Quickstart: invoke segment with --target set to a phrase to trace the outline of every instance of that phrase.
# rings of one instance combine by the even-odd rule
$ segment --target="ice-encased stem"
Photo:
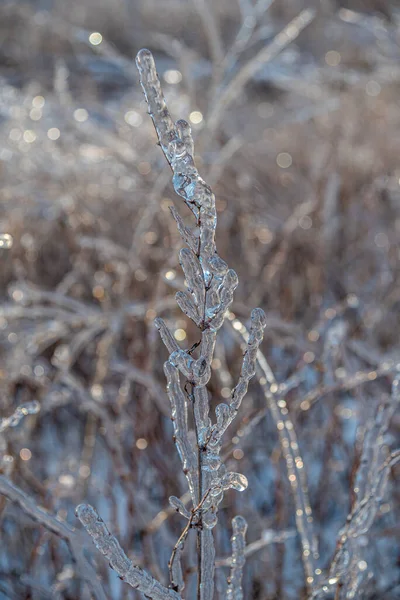
[[[295,514],[295,520],[302,547],[302,558],[307,586],[311,588],[315,585],[318,579],[316,566],[319,557],[317,542],[313,527],[313,517],[308,492],[307,479],[295,429],[289,415],[286,402],[280,394],[279,386],[273,373],[264,355],[259,350],[256,355],[256,368],[258,381],[264,394],[268,408],[278,431],[279,438],[296,509]],[[229,321],[232,326],[232,331],[240,338],[248,342],[250,335],[243,323],[231,314],[229,316]]]
[[[140,80],[161,148],[173,172],[173,183],[176,193],[182,197],[196,219],[196,230],[187,229],[175,208],[172,212],[182,238],[188,247],[180,251],[180,262],[185,275],[188,291],[177,295],[177,301],[183,312],[197,325],[201,332],[201,341],[196,351],[197,359],[193,353],[195,347],[187,351],[179,348],[163,321],[158,319],[156,324],[170,355],[165,367],[168,380],[168,392],[172,403],[176,442],[190,486],[194,511],[200,498],[208,498],[198,509],[196,525],[198,533],[198,600],[212,600],[214,591],[215,548],[212,530],[217,521],[217,511],[225,490],[231,487],[243,491],[247,486],[247,480],[241,474],[227,473],[219,457],[222,435],[236,414],[251,378],[254,374],[254,355],[262,338],[263,312],[259,309],[253,313],[252,318],[256,325],[245,355],[240,380],[233,393],[228,422],[218,429],[218,436],[215,444],[211,445],[212,425],[209,415],[209,400],[206,386],[211,376],[211,365],[218,331],[232,302],[233,293],[238,283],[237,274],[218,256],[215,243],[215,233],[217,218],[215,199],[213,192],[200,176],[194,164],[194,147],[189,124],[182,119],[174,123],[169,113],[161,88],[152,54],[144,48],[138,53],[136,61],[140,76]],[[197,446],[197,485],[193,473],[194,460],[187,441],[187,422],[176,414],[177,410],[186,411],[188,402],[192,404]],[[185,396],[180,388],[178,370],[186,379]],[[179,580],[181,574],[175,571]]]
[[[238,515],[232,521],[232,526],[233,534],[231,538],[232,548],[232,557],[231,568],[225,600],[243,600],[242,581],[242,575],[245,562],[245,551],[246,543],[245,539],[247,528],[247,522],[242,516]]]
[[[115,570],[121,580],[127,583],[145,595],[145,596],[154,600],[180,600],[181,596],[173,590],[166,588],[140,567],[134,565],[125,554],[118,541],[109,531],[104,522],[93,507],[89,505],[81,504],[76,509],[76,514],[84,527],[91,537],[96,547],[108,560],[111,568]]]

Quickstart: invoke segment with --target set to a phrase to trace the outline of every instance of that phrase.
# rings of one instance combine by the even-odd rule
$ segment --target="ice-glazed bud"
[[[233,472],[228,472],[221,480],[221,485],[223,489],[228,489],[232,488],[240,492],[245,491],[248,486],[248,481],[246,477],[242,474]]]
[[[190,513],[185,506],[181,500],[175,496],[170,496],[169,499],[170,506],[177,512],[183,516],[188,519],[190,519]]]
[[[202,520],[203,527],[206,529],[213,529],[217,523],[218,519],[216,514],[214,512],[210,511],[204,514]]]
[[[243,535],[245,535],[248,527],[247,522],[242,516],[238,515],[233,518],[232,522],[232,526],[234,535],[238,534]]]
[[[209,259],[209,265],[214,275],[218,277],[222,277],[225,276],[228,270],[228,266],[226,262],[216,254]]]
[[[145,69],[147,71],[156,70],[155,62],[152,54],[149,49],[143,48],[138,53],[136,57],[136,63],[139,70]]]
[[[178,305],[181,309],[183,313],[189,317],[198,327],[202,320],[201,316],[200,316],[197,308],[193,300],[189,294],[183,291],[178,291],[175,297]]]
[[[251,317],[252,322],[257,329],[264,329],[266,325],[266,316],[264,311],[260,308],[256,308],[252,310]]]
[[[233,534],[231,538],[232,550],[232,557],[231,570],[228,582],[228,588],[225,596],[226,600],[243,600],[242,581],[242,573],[245,562],[245,550],[246,544],[245,537],[247,529],[247,524],[244,518],[240,516],[236,516],[232,521],[232,526]]]

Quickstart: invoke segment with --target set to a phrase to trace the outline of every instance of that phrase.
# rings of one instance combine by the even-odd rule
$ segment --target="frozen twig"
[[[81,533],[45,510],[37,505],[34,500],[5,477],[0,475],[0,493],[7,497],[10,501],[18,505],[24,512],[38,523],[67,542],[69,548],[79,574],[89,587],[97,600],[106,600],[106,596],[94,569],[86,558],[84,553],[85,547],[85,541]]]
[[[104,522],[91,505],[80,504],[76,509],[77,516],[91,537],[96,547],[108,560],[111,568],[115,570],[121,580],[143,593],[145,596],[154,600],[179,600],[180,596],[173,590],[166,588],[140,567],[134,565],[125,554],[116,538],[109,532]]]
[[[141,83],[161,148],[173,172],[173,183],[176,193],[181,196],[195,217],[196,227],[192,230],[186,227],[175,208],[173,214],[182,238],[188,247],[180,251],[180,262],[186,278],[187,292],[177,292],[177,301],[183,312],[194,322],[201,332],[201,340],[188,350],[181,349],[162,319],[156,319],[156,325],[170,354],[165,366],[174,425],[175,439],[188,483],[194,509],[198,515],[196,522],[198,533],[198,600],[212,600],[214,591],[214,572],[215,550],[212,530],[216,523],[218,507],[226,490],[232,488],[242,491],[247,487],[247,478],[237,473],[228,473],[220,458],[222,436],[236,414],[255,370],[255,356],[262,339],[266,315],[259,309],[253,310],[251,332],[238,385],[233,391],[230,404],[221,404],[217,409],[217,423],[213,426],[210,418],[207,384],[211,376],[211,367],[218,331],[232,302],[233,293],[238,283],[237,274],[218,256],[215,241],[217,216],[214,194],[198,173],[194,163],[194,149],[190,126],[186,121],[180,120],[174,123],[167,108],[152,55],[148,50],[141,50],[136,59]],[[179,562],[186,533],[176,548],[171,566],[171,584],[181,589],[182,583]],[[192,406],[196,441],[196,448],[189,434],[186,414],[188,405]],[[185,386],[181,388],[180,375],[186,379]]]
[[[233,534],[231,539],[232,547],[231,571],[228,580],[228,586],[225,598],[228,600],[243,600],[242,581],[242,574],[245,561],[245,548],[246,544],[245,537],[247,529],[247,523],[242,516],[236,516],[232,521]]]
[[[189,514],[187,510],[179,499],[175,497],[170,497],[170,503],[183,516],[189,519],[187,523],[176,543],[173,549],[171,557],[169,562],[170,578],[173,589],[179,592],[182,592],[184,588],[184,583],[181,564],[181,558],[183,551],[185,542],[190,529],[199,519],[199,513],[210,492],[209,489],[196,507],[192,509],[191,514]]]
[[[317,542],[313,530],[313,524],[312,511],[308,496],[308,489],[303,461],[300,452],[295,430],[289,415],[287,406],[284,396],[266,359],[262,353],[258,351],[256,360],[258,381],[262,389],[270,412],[278,432],[283,455],[286,465],[288,477],[295,505],[295,519],[302,547],[302,556],[307,586],[312,588],[316,578],[316,562],[318,558]],[[232,330],[246,342],[249,338],[249,334],[242,323],[230,312],[228,321],[232,326]]]
[[[247,558],[269,545],[274,544],[284,543],[287,539],[295,537],[297,533],[295,529],[290,529],[281,531],[267,530],[263,531],[261,538],[245,546],[244,553],[245,558]],[[216,563],[216,567],[230,567],[232,564],[232,557],[228,557],[226,558],[217,558]]]
[[[309,8],[304,10],[287,25],[274,38],[268,45],[260,50],[250,61],[245,64],[225,88],[218,98],[210,114],[208,121],[208,129],[213,130],[218,126],[221,116],[235,98],[237,98],[248,81],[268,62],[276,56],[289,44],[296,39],[303,29],[309,25],[314,19],[316,15],[315,9]]]
[[[365,545],[361,538],[367,535],[375,519],[386,489],[387,483],[391,468],[400,461],[400,449],[393,451],[382,459],[382,455],[385,445],[385,437],[390,421],[400,402],[400,372],[393,379],[391,400],[380,406],[374,419],[369,422],[364,438],[362,452],[358,469],[355,477],[354,492],[354,502],[345,524],[339,533],[335,555],[330,566],[328,579],[314,593],[312,598],[319,599],[329,597],[333,590],[338,590],[335,598],[339,600],[360,597],[364,583],[370,579],[373,575],[366,561],[362,559]]]

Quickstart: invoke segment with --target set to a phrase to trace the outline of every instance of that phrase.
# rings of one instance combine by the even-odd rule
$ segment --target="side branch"
[[[85,557],[84,553],[85,545],[81,533],[70,526],[66,523],[59,520],[56,517],[37,505],[33,498],[20,489],[5,477],[0,475],[0,492],[12,502],[18,505],[27,515],[53,533],[66,541],[81,578],[88,584],[96,600],[106,600],[106,596],[97,575],[95,570]]]
[[[91,537],[96,547],[108,560],[111,568],[115,570],[121,580],[127,583],[132,587],[142,592],[145,596],[154,600],[180,600],[181,596],[174,591],[165,587],[139,566],[135,566],[125,554],[118,541],[109,531],[104,522],[93,507],[89,505],[81,504],[76,509],[76,514],[84,527]]]

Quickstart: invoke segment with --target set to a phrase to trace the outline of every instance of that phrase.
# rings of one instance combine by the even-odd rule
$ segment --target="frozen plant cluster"
[[[218,255],[215,244],[216,210],[214,193],[200,176],[194,164],[194,146],[189,124],[181,119],[174,123],[166,105],[152,54],[144,49],[139,52],[136,60],[141,83],[161,148],[172,170],[174,188],[195,217],[196,227],[187,227],[176,208],[170,208],[179,232],[187,247],[180,251],[179,259],[185,278],[186,291],[177,291],[176,298],[178,305],[200,331],[200,340],[185,350],[181,348],[162,318],[156,318],[155,324],[170,355],[164,366],[174,430],[174,439],[188,485],[192,507],[190,511],[181,499],[171,495],[169,505],[187,521],[173,549],[169,563],[170,585],[166,587],[130,561],[95,509],[89,505],[78,505],[76,514],[98,548],[121,579],[148,597],[157,600],[172,600],[184,597],[185,581],[181,561],[189,533],[193,529],[197,534],[197,600],[212,600],[214,596],[214,580],[216,560],[213,531],[217,523],[218,507],[227,489],[243,491],[247,488],[247,478],[240,473],[228,472],[221,458],[222,438],[237,414],[251,378],[257,373],[265,395],[266,403],[279,433],[296,510],[296,523],[302,546],[303,565],[310,599],[330,599],[333,593],[338,600],[345,600],[360,597],[373,575],[363,557],[363,545],[359,541],[370,529],[382,501],[390,470],[400,460],[400,451],[384,452],[385,438],[392,417],[399,403],[399,369],[392,362],[385,368],[389,372],[395,370],[390,399],[379,407],[377,414],[368,424],[354,487],[355,500],[345,525],[339,533],[336,552],[332,560],[326,581],[322,576],[306,479],[295,431],[284,398],[289,391],[301,383],[302,374],[298,373],[279,386],[260,348],[267,317],[261,309],[252,310],[250,331],[229,312],[237,282],[237,276]],[[207,388],[211,375],[211,366],[218,333],[228,314],[233,322],[233,329],[246,343],[239,381],[232,391],[228,402],[216,405],[214,421],[210,416],[210,398]],[[225,600],[243,600],[242,579],[245,560],[247,523],[241,515],[233,518],[231,570],[225,593]],[[345,331],[344,325],[339,321],[327,333],[326,350],[334,354]],[[328,365],[332,357],[325,356]]]
[[[77,11],[70,11],[69,3],[8,0],[0,4],[0,262],[0,600],[140,600],[145,595],[196,598],[201,527],[209,526],[214,542],[214,600],[243,595],[248,600],[397,600],[400,587],[398,576],[399,469],[398,454],[399,289],[398,244],[400,123],[399,10],[394,0],[348,1],[343,9],[335,3],[210,0],[101,1],[81,0]],[[173,158],[180,171],[174,181],[184,195],[174,198],[170,174],[145,111],[133,57],[144,43],[152,48],[171,114],[187,115],[196,141],[196,166],[215,193],[218,216],[218,252],[237,268],[240,280],[217,336],[208,388],[210,428],[204,447],[214,469],[205,472],[213,491],[199,498],[199,450],[194,412],[194,387],[201,387],[202,327],[218,315],[200,311],[204,270],[197,255],[202,218],[189,199],[195,174]],[[264,341],[256,353],[254,381],[232,422],[232,395],[254,327],[248,313],[251,306],[268,307]],[[191,146],[184,123],[169,123],[173,139]],[[187,246],[179,260],[180,232]],[[73,513],[79,503],[78,514],[96,544]],[[169,346],[167,355],[155,324]],[[170,384],[166,394],[164,361]],[[171,406],[178,418],[171,423]]]

